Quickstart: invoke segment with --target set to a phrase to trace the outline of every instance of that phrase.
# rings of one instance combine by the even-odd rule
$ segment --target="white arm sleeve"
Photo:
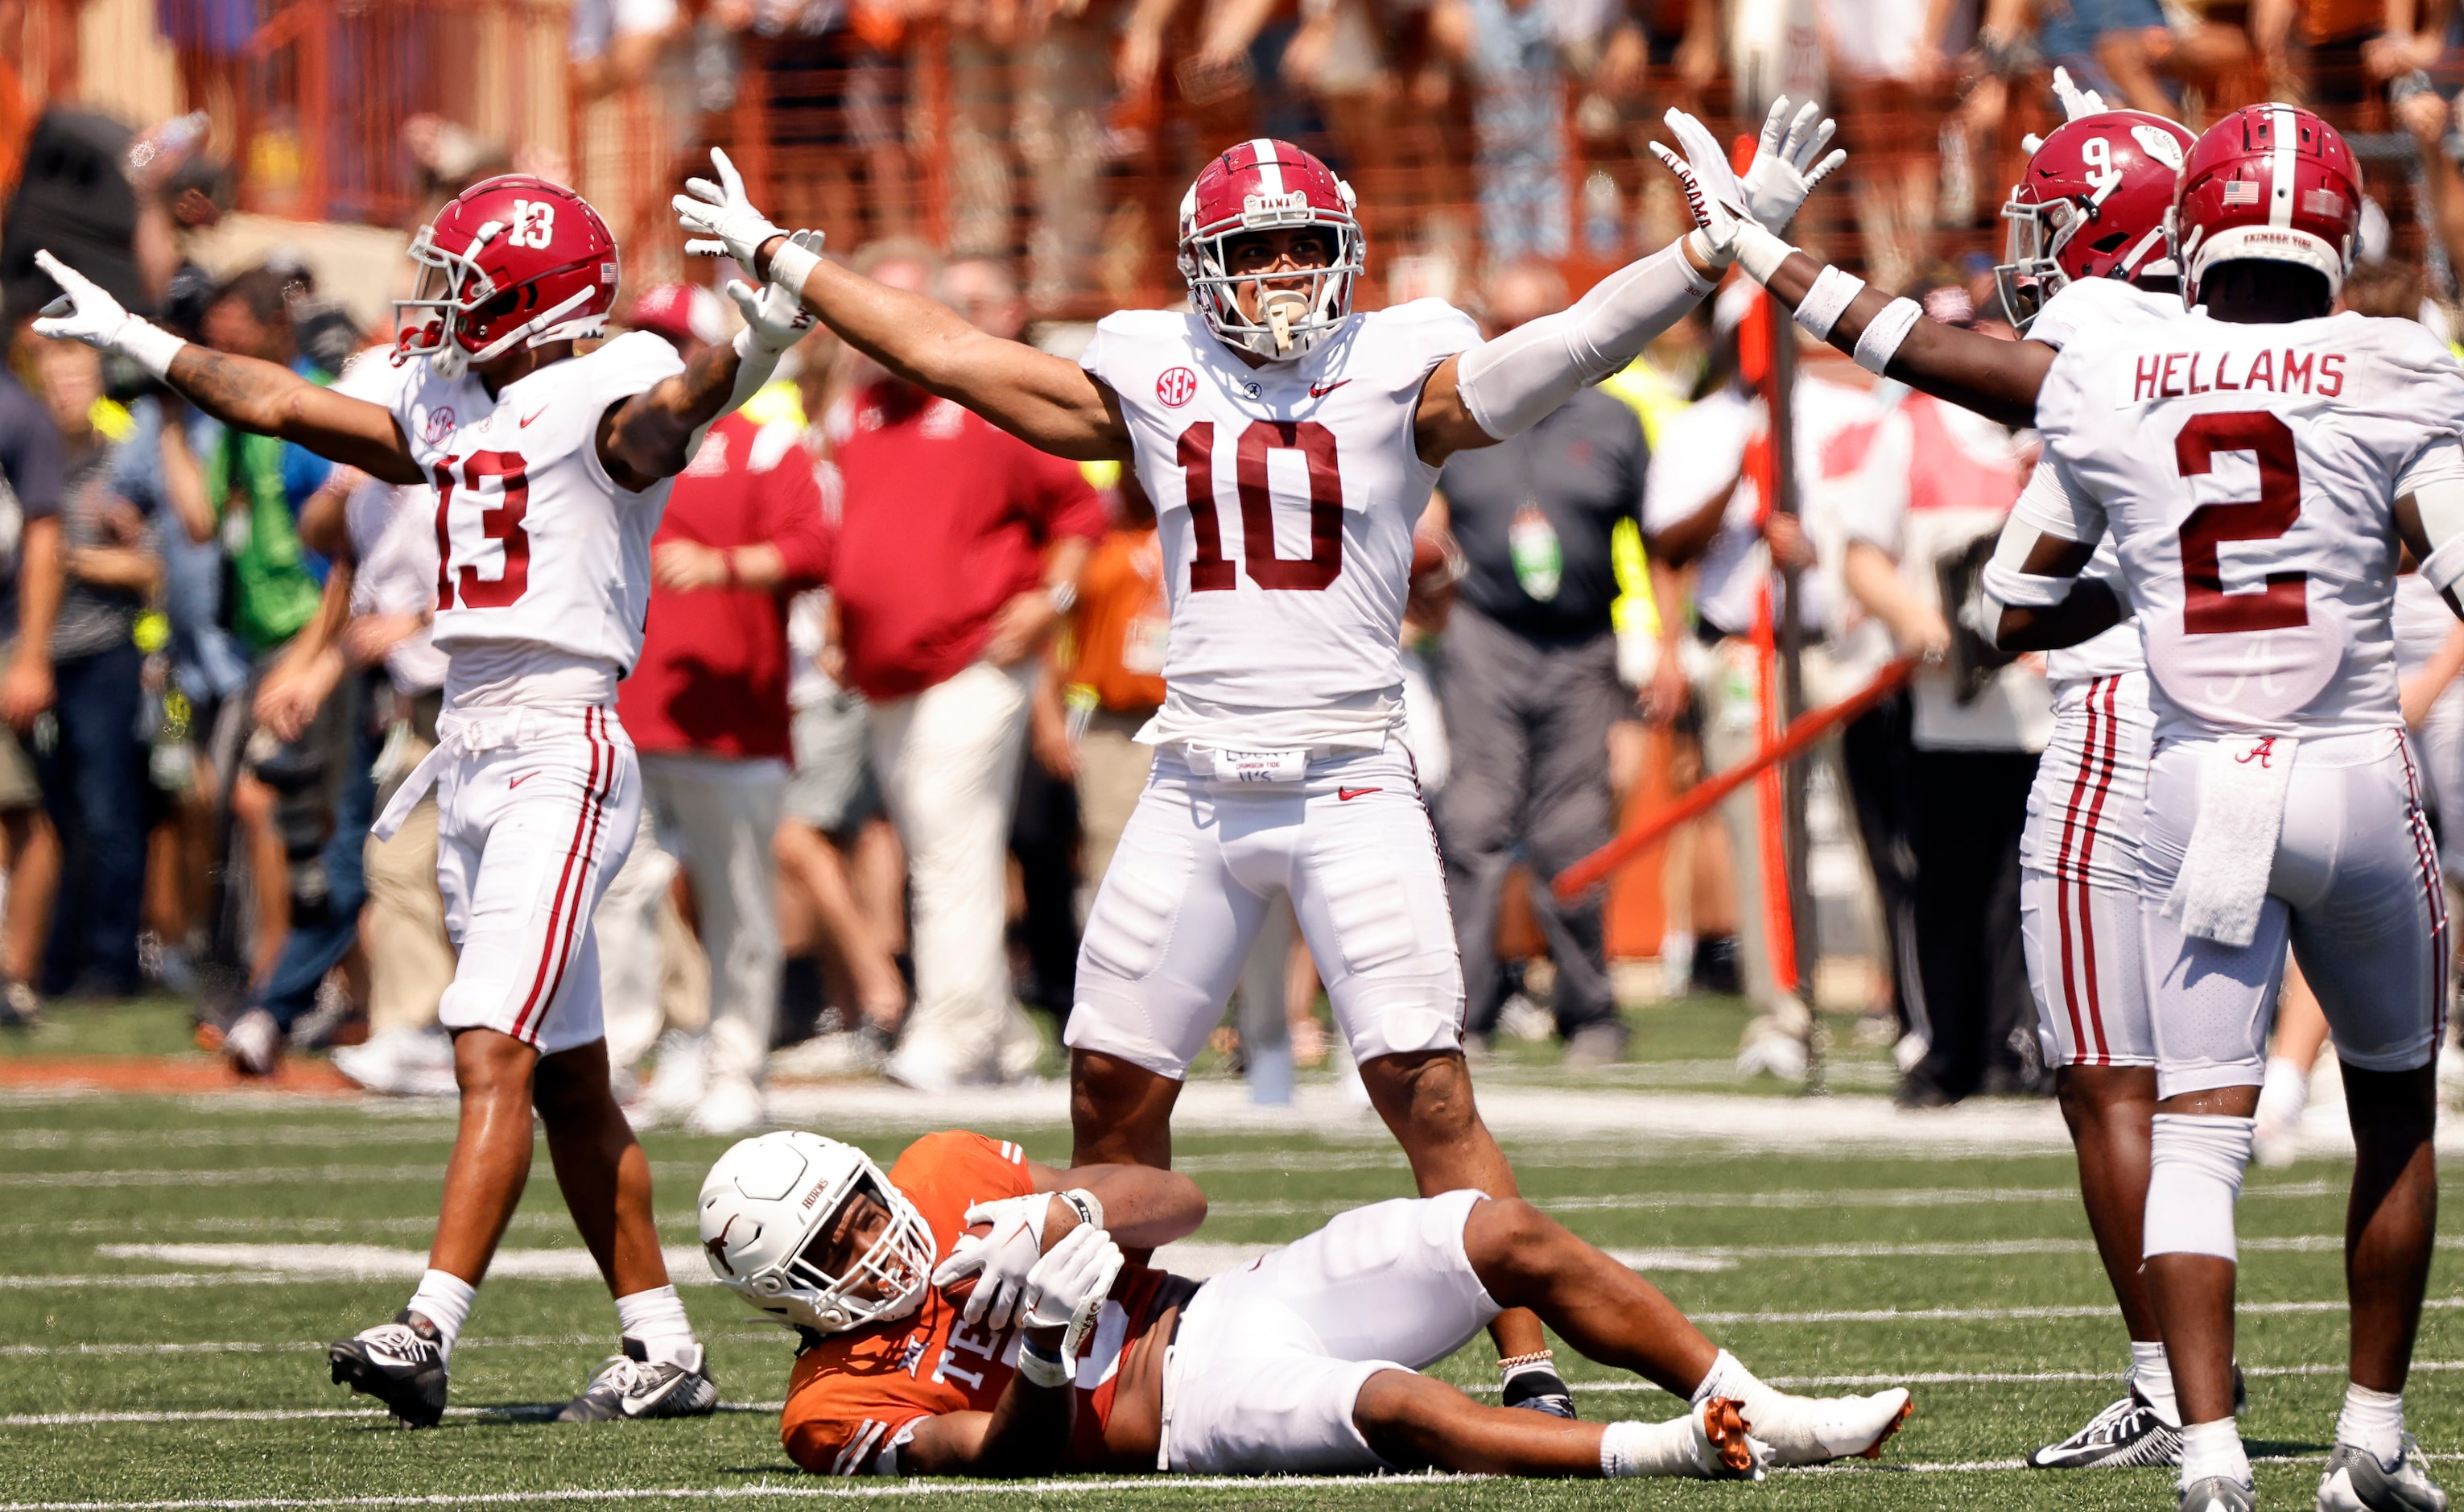
[[[2002,529],[1993,556],[1979,578],[1985,594],[1999,605],[2017,607],[2048,607],[2064,602],[2078,580],[2077,575],[2044,577],[2022,570],[2041,536],[2092,545],[2103,537],[2106,523],[2101,503],[2072,484],[2057,459],[2049,454],[2040,459]]]
[[[2425,580],[2444,592],[2464,578],[2464,448],[2451,435],[2431,445],[2409,465],[2398,484],[2397,495],[2414,498],[2430,552],[2419,567]]]
[[[1457,385],[1469,413],[1488,435],[1502,440],[1528,430],[1581,389],[1604,380],[1629,364],[1651,341],[1712,291],[1716,284],[1697,277],[1676,243],[1604,278],[1570,309],[1533,321],[1462,355]]]

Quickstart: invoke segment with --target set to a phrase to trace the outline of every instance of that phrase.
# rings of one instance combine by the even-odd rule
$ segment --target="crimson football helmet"
[[[477,183],[452,200],[417,234],[407,254],[423,269],[414,298],[395,302],[398,332],[394,361],[426,355],[448,378],[524,344],[533,345],[602,335],[618,286],[619,263],[617,244],[600,214],[574,191],[538,177],[506,174]]]
[[[2211,268],[2227,261],[2248,259],[2281,261],[2312,269],[2325,277],[2332,297],[2354,258],[2363,203],[2359,167],[2340,133],[2313,113],[2282,103],[2247,106],[2217,122],[2199,138],[2182,173],[2167,231],[2181,267],[2186,305],[2199,304],[2199,285]]]
[[[2057,127],[2032,154],[2021,182],[2013,187],[2000,212],[2008,223],[2005,260],[1995,271],[2002,302],[2014,326],[2024,331],[2045,301],[2075,278],[2116,278],[2130,281],[2178,276],[2165,239],[2165,218],[2173,202],[2178,174],[2196,140],[2186,128],[2158,115],[2133,110],[2112,110],[2080,117]]]
[[[1275,362],[1299,357],[1316,345],[1349,315],[1365,251],[1353,190],[1317,157],[1287,142],[1255,138],[1220,154],[1203,168],[1181,201],[1178,262],[1196,308],[1215,335],[1233,347]],[[1228,244],[1243,234],[1312,226],[1325,228],[1334,239],[1333,255],[1326,267],[1275,275],[1235,275],[1229,271]],[[1243,316],[1237,296],[1241,283],[1260,283],[1259,320]]]

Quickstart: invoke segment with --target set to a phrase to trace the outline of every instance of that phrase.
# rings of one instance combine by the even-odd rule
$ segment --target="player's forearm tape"
[[[1888,364],[1923,314],[1922,307],[1911,300],[1901,298],[1893,300],[1861,333],[1853,356],[1858,365],[1878,375],[1882,375]]]
[[[2232,1261],[2237,1258],[2233,1212],[2253,1145],[2255,1119],[2200,1115],[2169,1115],[2156,1114],[2152,1123],[2150,1180],[2143,1246],[2146,1257],[2167,1254],[2207,1255]]]
[[[1713,290],[1715,282],[1697,277],[1677,243],[1603,278],[1570,309],[1535,320],[1463,354],[1458,365],[1458,389],[1468,411],[1485,434],[1501,441],[1529,429],[1574,394],[1623,368],[1654,339]]]
[[[2066,602],[2079,581],[2076,576],[2043,576],[2017,571],[1997,560],[1989,563],[1978,579],[1985,595],[1994,603],[2009,607],[2031,608],[2052,608]]]
[[[1794,312],[1795,322],[1816,340],[1827,341],[1839,317],[1866,286],[1865,281],[1834,266],[1825,264]]]
[[[797,244],[792,238],[782,244],[770,259],[766,281],[781,284],[801,298],[808,277],[823,259],[820,256]]]
[[[2399,498],[2409,497],[2413,500],[2430,554],[2419,564],[2424,579],[2443,591],[2464,577],[2464,451],[2451,440],[2432,448],[2409,468],[2398,485]]]
[[[1029,1384],[1045,1389],[1059,1388],[1070,1382],[1074,1373],[1064,1356],[1057,1351],[1045,1350],[1030,1343],[1022,1342],[1019,1353],[1019,1372]]]
[[[131,317],[117,334],[115,345],[121,353],[137,363],[158,380],[167,381],[169,368],[178,352],[188,344],[186,340],[144,320]]]
[[[1740,227],[1734,247],[1735,262],[1758,284],[1766,285],[1789,256],[1798,249],[1755,222],[1746,221]]]
[[[1080,1188],[1066,1190],[1058,1194],[1059,1198],[1075,1212],[1081,1223],[1093,1228],[1102,1229],[1106,1227],[1104,1208],[1100,1200],[1089,1190]]]

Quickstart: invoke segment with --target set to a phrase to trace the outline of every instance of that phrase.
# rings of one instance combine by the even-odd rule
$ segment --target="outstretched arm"
[[[417,483],[424,479],[389,410],[321,388],[277,364],[216,351],[192,344],[130,314],[108,293],[43,250],[35,253],[36,263],[65,291],[33,324],[39,336],[75,340],[131,358],[212,416],[234,428],[293,441],[334,461],[352,465],[393,483]]]
[[[2034,424],[2037,391],[2057,351],[2039,342],[2010,342],[1930,321],[1919,320],[1907,327],[1882,368],[1884,375],[2004,424],[2024,428]],[[1899,318],[1876,330],[1876,323],[1896,301],[1869,286],[1859,289],[1829,326],[1825,339],[1835,347],[1864,362],[1870,354],[1859,349],[1870,329],[1879,343]],[[1793,313],[1827,270],[1835,281],[1847,278],[1792,248],[1763,281],[1768,293]]]
[[[921,296],[891,288],[822,260],[816,233],[786,233],[749,202],[741,178],[722,150],[713,150],[716,181],[694,179],[672,201],[692,255],[725,256],[801,299],[803,306],[850,344],[904,380],[962,405],[1041,450],[1076,460],[1127,460],[1131,456],[1128,433],[1115,397],[1073,363],[978,330],[954,312]]]
[[[710,426],[739,408],[773,378],[781,354],[809,329],[812,318],[800,308],[793,290],[767,281],[759,291],[736,279],[723,290],[738,306],[747,322],[729,345],[708,346],[688,364],[685,370],[609,409],[602,417],[598,436],[599,454],[612,479],[636,492],[689,466]],[[821,243],[817,233],[799,233],[814,249]]]

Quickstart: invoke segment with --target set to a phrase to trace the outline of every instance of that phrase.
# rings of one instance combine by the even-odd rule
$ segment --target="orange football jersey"
[[[923,1418],[957,1412],[992,1412],[1014,1374],[1022,1330],[970,1327],[961,1321],[961,1303],[932,1288],[917,1310],[904,1318],[822,1339],[798,1354],[781,1420],[782,1442],[791,1458],[808,1473],[852,1475],[889,1470],[907,1429]],[[915,1205],[934,1234],[936,1265],[965,1231],[964,1212],[973,1204],[1027,1194],[1034,1190],[1019,1145],[959,1130],[927,1135],[907,1147],[888,1174]],[[1144,1337],[1166,1292],[1164,1272],[1130,1266],[1117,1279],[1078,1364],[1079,1404],[1068,1464],[1091,1467],[1105,1463],[1103,1435],[1120,1366]]]

